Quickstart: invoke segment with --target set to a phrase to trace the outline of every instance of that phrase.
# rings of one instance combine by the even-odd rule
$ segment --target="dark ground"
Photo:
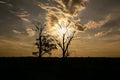
[[[64,59],[60,58],[44,58],[40,59],[31,57],[20,57],[18,58],[0,58],[0,80],[14,80],[12,79],[19,80],[17,79],[24,80],[22,79],[31,80],[66,80],[64,79],[69,80],[69,79],[76,80],[80,80],[80,79],[84,80],[88,79],[91,80],[93,79],[98,80],[98,79],[102,80],[107,79],[107,80],[113,78],[115,80],[120,80],[120,58],[90,58],[92,57],[84,58],[68,58]]]

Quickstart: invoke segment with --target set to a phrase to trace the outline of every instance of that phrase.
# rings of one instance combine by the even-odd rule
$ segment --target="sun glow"
[[[70,36],[72,34],[73,30],[72,26],[71,28],[71,23],[67,21],[69,20],[65,18],[64,19],[60,19],[59,22],[54,26],[57,28],[58,34],[59,37],[63,37],[64,34],[66,38]]]
[[[52,35],[56,38],[61,39],[63,38],[63,36],[66,38],[70,37],[73,33],[75,30],[74,23],[69,21],[67,18],[61,18],[61,20],[60,18],[58,22],[54,24],[54,26],[50,28],[50,31]]]
[[[66,34],[67,30],[65,27],[62,27],[59,31],[60,34],[62,35]]]

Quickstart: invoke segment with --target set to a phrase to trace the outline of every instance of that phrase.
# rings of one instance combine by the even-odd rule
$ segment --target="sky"
[[[35,26],[32,23],[33,20],[40,19],[45,20],[46,23],[47,21],[47,27],[52,27],[55,22],[60,20],[61,18],[63,19],[64,18],[71,19],[75,21],[75,23],[78,23],[84,27],[85,27],[85,31],[78,31],[71,43],[69,49],[70,53],[70,57],[116,57],[120,57],[120,13],[120,4],[120,0],[0,0],[0,57],[14,57],[29,56],[33,56],[32,54],[36,49],[35,45],[34,45],[36,37],[36,33],[31,29]],[[51,56],[54,57],[61,57],[62,55],[61,51],[59,50],[55,50]],[[47,56],[49,55],[44,55]]]

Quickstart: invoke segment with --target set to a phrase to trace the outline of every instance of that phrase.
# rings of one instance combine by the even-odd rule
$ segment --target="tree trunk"
[[[63,50],[62,48],[63,54],[63,58],[65,58],[65,34],[63,34]]]
[[[43,57],[42,56],[42,48],[41,45],[42,47],[41,35],[40,33],[39,36],[39,58]]]
[[[62,52],[63,50],[63,58],[65,58],[65,52],[63,48]]]

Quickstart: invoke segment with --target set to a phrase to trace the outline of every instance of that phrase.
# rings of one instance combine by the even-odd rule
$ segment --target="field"
[[[75,80],[86,79],[101,79],[101,80],[105,78],[108,79],[113,78],[115,79],[120,78],[120,58],[105,58],[99,57],[97,58],[93,57],[89,57],[71,58],[64,58],[66,59],[58,58],[42,58],[42,59],[30,57],[15,57],[7,58],[3,57],[5,58],[0,58],[0,72],[1,78],[0,80],[7,79],[13,80],[14,79],[19,79],[24,80],[22,79],[31,80],[60,80],[67,79],[65,80],[71,79]]]

